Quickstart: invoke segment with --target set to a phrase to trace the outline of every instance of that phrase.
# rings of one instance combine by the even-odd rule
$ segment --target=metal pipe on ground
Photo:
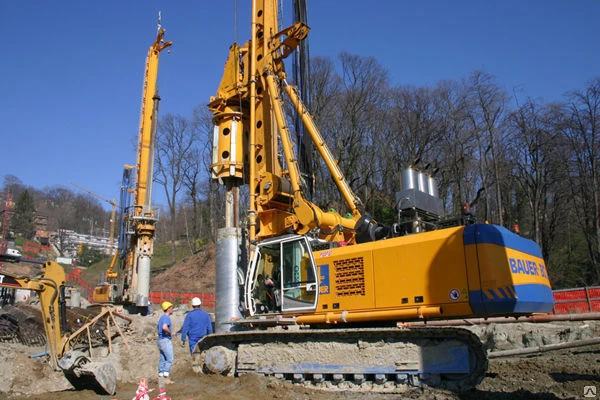
[[[405,327],[438,326],[475,325],[496,323],[494,324],[505,323],[528,322],[540,322],[569,321],[600,320],[600,312],[593,312],[589,313],[565,314],[535,315],[527,317],[502,317],[480,318],[445,320],[436,320],[399,323],[398,326]]]
[[[593,339],[588,339],[569,342],[545,345],[526,348],[492,352],[488,354],[488,359],[496,358],[509,357],[522,355],[535,354],[556,350],[572,348],[593,345],[600,344],[600,338],[591,338]]]

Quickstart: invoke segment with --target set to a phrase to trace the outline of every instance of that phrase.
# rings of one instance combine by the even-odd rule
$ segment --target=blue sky
[[[24,184],[38,188],[61,185],[77,191],[71,180],[108,198],[117,198],[124,164],[134,164],[145,59],[148,48],[155,38],[157,16],[160,9],[167,39],[174,42],[170,54],[162,52],[159,72],[160,114],[172,113],[190,116],[194,107],[207,102],[218,86],[230,44],[236,40],[243,44],[249,37],[249,7],[246,0],[146,1],[121,0],[21,1],[0,0],[0,33],[3,40],[3,53],[0,67],[2,154],[0,165],[0,179],[8,174],[17,176]],[[496,76],[498,83],[522,96],[549,101],[560,100],[565,92],[583,88],[588,80],[600,75],[600,0],[409,1],[307,0],[311,56],[336,56],[342,51],[376,58],[390,73],[393,85],[432,85],[444,79],[459,80],[478,68]],[[155,186],[155,203],[164,204],[161,187]],[[234,6],[238,5],[238,27],[234,30]],[[287,0],[283,7],[292,8]]]

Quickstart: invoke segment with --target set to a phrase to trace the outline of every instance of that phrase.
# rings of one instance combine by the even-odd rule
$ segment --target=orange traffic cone
[[[132,400],[150,400],[150,398],[148,394],[150,391],[148,387],[148,380],[145,378],[141,378],[140,381],[139,385],[136,391],[136,393]]]

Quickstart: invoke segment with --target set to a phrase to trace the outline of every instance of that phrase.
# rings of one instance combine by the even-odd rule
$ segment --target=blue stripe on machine
[[[507,294],[507,292],[503,289],[505,288],[499,287],[498,290],[502,296],[502,297],[506,298],[510,298],[511,296]]]
[[[511,297],[513,298],[517,298],[516,294],[513,287],[512,286],[508,286],[506,287],[508,292],[509,292]]]
[[[554,305],[554,301],[552,291],[549,287],[541,284],[526,284],[522,285],[515,285],[513,288],[516,298],[507,297],[503,298],[495,295],[495,291],[489,290],[483,292],[484,297],[481,290],[470,291],[470,303],[471,307],[476,314],[490,315],[493,314],[522,313],[526,314],[539,312],[544,313],[550,312]],[[494,293],[494,297],[490,298],[486,292]]]
[[[491,300],[496,300],[496,299],[500,300],[501,298],[494,289],[487,289],[490,295],[486,297]]]
[[[490,243],[513,249],[527,254],[542,258],[541,249],[535,241],[517,235],[505,228],[500,226],[488,224],[473,224],[465,226],[463,237],[464,245]]]

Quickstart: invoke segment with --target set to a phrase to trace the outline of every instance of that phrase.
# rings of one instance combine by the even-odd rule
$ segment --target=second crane
[[[172,45],[172,41],[164,41],[165,30],[159,24],[157,36],[150,48],[146,59],[139,131],[136,170],[136,179],[131,190],[125,179],[121,190],[126,193],[133,192],[134,203],[130,206],[128,199],[122,205],[121,230],[118,250],[114,260],[106,274],[107,281],[95,288],[94,302],[114,302],[136,306],[143,310],[147,309],[149,302],[149,292],[151,261],[157,216],[152,206],[152,185],[158,111],[159,98],[157,84],[159,57],[161,52]],[[125,165],[125,176],[129,177],[131,171],[134,167]],[[112,270],[118,257],[119,261],[118,271]],[[122,193],[121,200],[130,198]]]

